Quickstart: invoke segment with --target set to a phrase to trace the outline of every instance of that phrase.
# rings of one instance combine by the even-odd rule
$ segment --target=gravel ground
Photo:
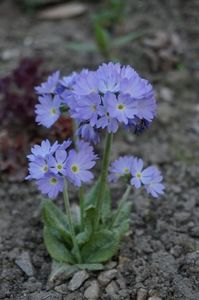
[[[126,20],[125,30],[130,31],[149,26],[153,33],[152,37],[147,36],[117,52],[122,62],[134,65],[140,72],[154,83],[159,101],[159,109],[158,116],[150,131],[139,137],[120,132],[114,143],[113,157],[123,154],[134,154],[140,156],[148,163],[158,164],[164,175],[166,186],[165,196],[158,200],[152,200],[144,193],[133,193],[130,197],[134,203],[132,214],[131,230],[124,242],[118,256],[106,265],[106,270],[102,272],[88,273],[82,272],[67,280],[60,280],[53,284],[48,282],[48,276],[52,262],[45,249],[42,238],[42,227],[39,206],[41,198],[33,185],[6,180],[4,175],[1,176],[0,197],[0,299],[33,300],[48,299],[57,300],[87,299],[164,300],[199,300],[199,174],[198,161],[199,145],[198,141],[199,129],[199,107],[197,95],[199,73],[197,67],[197,57],[196,52],[198,48],[196,18],[196,11],[199,6],[197,1],[149,1],[129,1],[129,11],[134,17]],[[14,67],[21,56],[40,55],[44,56],[49,67],[67,72],[84,67],[93,67],[103,60],[99,54],[77,54],[66,50],[64,46],[68,40],[91,40],[91,32],[88,26],[88,17],[53,22],[47,21],[39,21],[13,8],[12,2],[5,0],[0,5],[0,73],[5,75]],[[112,189],[116,202],[122,192],[122,187],[113,185]],[[61,198],[57,202],[62,205]],[[167,43],[163,39],[166,35]]]

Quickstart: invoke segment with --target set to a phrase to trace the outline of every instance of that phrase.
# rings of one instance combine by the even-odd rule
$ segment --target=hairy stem
[[[107,133],[105,144],[104,152],[103,155],[102,168],[100,180],[98,193],[97,198],[96,210],[96,214],[94,226],[94,230],[97,231],[101,216],[101,211],[104,199],[106,188],[107,179],[109,163],[111,150],[112,143],[113,137],[113,133]]]
[[[66,179],[64,177],[64,192],[63,190],[64,201],[66,212],[66,214],[68,218],[68,222],[70,231],[73,244],[75,251],[76,256],[78,263],[81,263],[81,257],[78,245],[76,240],[74,227],[73,224],[71,212],[70,207],[68,192],[67,183]]]

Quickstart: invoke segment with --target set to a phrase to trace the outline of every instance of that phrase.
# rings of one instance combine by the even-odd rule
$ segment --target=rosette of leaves
[[[80,210],[78,206],[73,214],[73,219],[76,238],[80,250],[81,262],[76,259],[77,256],[74,249],[67,219],[65,213],[60,209],[50,200],[44,200],[42,204],[42,216],[44,224],[44,241],[47,249],[54,261],[51,276],[50,275],[51,280],[60,273],[70,274],[78,269],[99,270],[103,269],[103,263],[112,258],[118,251],[121,240],[129,230],[130,202],[126,201],[119,203],[117,210],[113,211],[111,209],[111,202],[110,191],[107,185],[99,227],[95,231],[96,203],[97,196],[99,189],[99,180],[85,196],[84,203],[82,224],[81,225]]]

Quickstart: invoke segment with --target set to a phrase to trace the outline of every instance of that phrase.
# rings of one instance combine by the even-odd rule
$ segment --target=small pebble
[[[106,292],[111,298],[116,299],[118,288],[117,284],[113,281],[111,282],[110,282],[108,286],[106,288]]]
[[[147,299],[149,300],[163,300],[161,298],[154,296],[149,298]]]
[[[67,294],[68,292],[68,290],[66,284],[60,284],[62,285],[55,286],[54,290],[59,293],[62,294]]]
[[[101,285],[106,285],[113,279],[114,279],[118,271],[116,269],[112,269],[112,270],[105,271],[101,273],[98,277],[98,280]]]
[[[140,290],[139,288],[137,295],[137,299],[135,300],[146,300],[147,298],[147,291],[145,289],[141,288]]]
[[[80,271],[79,271],[75,273],[69,283],[68,288],[70,291],[74,291],[78,289],[84,282],[85,280],[89,278],[89,274],[84,270]]]
[[[21,255],[16,258],[15,262],[20,269],[28,276],[30,277],[34,275],[34,271],[31,261],[30,256],[28,252],[22,252]]]
[[[91,282],[90,286],[86,289],[84,293],[84,297],[89,300],[95,300],[99,298],[99,295],[100,291],[98,282],[95,280]]]

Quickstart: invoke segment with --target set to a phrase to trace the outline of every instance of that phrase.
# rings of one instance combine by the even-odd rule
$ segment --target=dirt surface
[[[47,299],[56,300],[88,299],[175,300],[199,300],[199,170],[198,166],[199,148],[198,138],[199,134],[199,105],[197,95],[199,72],[196,52],[199,47],[197,21],[198,1],[156,1],[129,1],[128,17],[123,28],[126,32],[150,29],[142,38],[117,51],[121,62],[130,64],[154,83],[159,101],[159,110],[157,118],[150,130],[140,137],[121,132],[115,140],[112,156],[116,157],[120,154],[134,154],[140,156],[148,163],[158,164],[164,175],[166,186],[165,196],[158,200],[152,200],[144,193],[134,193],[130,196],[134,204],[133,208],[131,232],[124,242],[118,256],[106,268],[112,270],[109,274],[89,273],[89,277],[76,291],[70,291],[68,282],[59,282],[55,285],[48,283],[51,261],[45,249],[42,238],[42,226],[39,207],[41,197],[32,184],[7,182],[2,174],[1,178],[0,193],[0,299],[33,300]],[[0,74],[5,75],[16,66],[22,56],[42,55],[51,69],[60,69],[65,73],[85,67],[93,68],[103,60],[99,54],[77,53],[64,49],[68,40],[91,40],[92,36],[87,15],[74,19],[53,22],[37,20],[34,16],[24,15],[10,0],[0,2]],[[122,187],[113,186],[114,201],[122,194]],[[92,10],[96,7],[90,5],[88,9]],[[110,278],[105,280],[100,275]],[[63,203],[60,198],[57,203]]]

